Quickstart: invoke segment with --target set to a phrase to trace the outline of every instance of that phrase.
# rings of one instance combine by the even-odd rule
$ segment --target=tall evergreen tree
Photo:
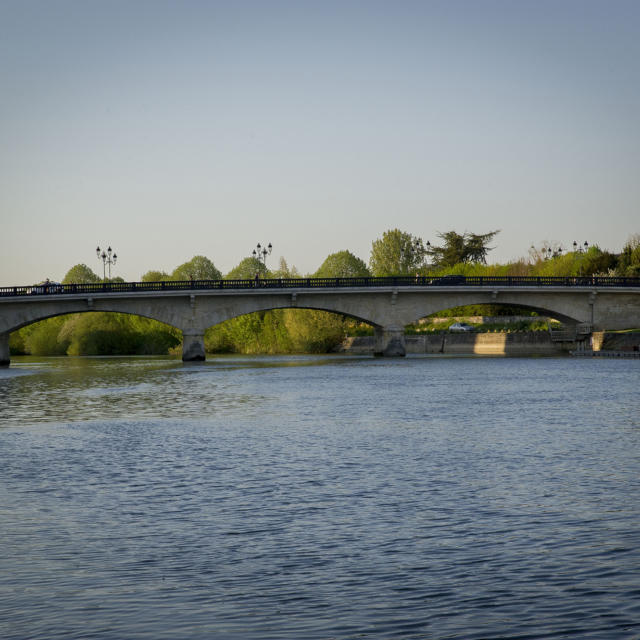
[[[441,267],[451,266],[461,263],[475,263],[486,264],[487,253],[493,248],[488,246],[499,230],[483,234],[476,234],[470,233],[458,234],[455,230],[437,234],[444,241],[442,246],[431,245],[426,252],[431,258],[435,265]]]

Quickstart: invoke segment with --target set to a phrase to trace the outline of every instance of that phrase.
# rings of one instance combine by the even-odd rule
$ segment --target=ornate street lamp
[[[271,254],[273,248],[271,242],[264,248],[259,242],[254,250],[253,249],[252,256],[256,258],[263,263],[266,270],[266,256]]]
[[[555,250],[550,247],[543,249],[543,255],[545,255],[547,260],[549,259],[558,257],[562,255],[563,250],[561,246],[560,246]]]
[[[106,265],[108,265],[109,280],[111,278],[111,264],[116,265],[117,255],[111,250],[113,249],[109,246],[106,252],[98,247],[96,248],[96,252],[98,259],[102,259],[103,265],[103,280],[107,279],[106,278]]]
[[[400,253],[401,263],[410,262],[413,260],[414,256],[421,252],[422,246],[421,240],[415,239],[414,241],[410,241],[409,246],[401,246]],[[425,247],[428,252],[430,250],[431,246],[429,241],[427,241]]]
[[[586,240],[583,245],[579,245],[575,240],[573,244],[574,253],[587,253],[589,246],[588,242]],[[582,264],[583,260],[581,259],[579,263],[579,276],[582,277]]]

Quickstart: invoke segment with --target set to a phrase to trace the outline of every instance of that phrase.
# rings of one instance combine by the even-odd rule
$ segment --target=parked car
[[[459,275],[446,275],[441,277],[435,278],[430,281],[430,284],[447,286],[448,285],[453,285],[464,284],[466,280],[465,276]]]
[[[449,331],[454,332],[471,332],[476,329],[472,326],[463,322],[456,322],[449,327]]]
[[[33,285],[29,291],[29,293],[34,294],[61,293],[63,289],[63,285],[60,283],[46,280],[34,285]]]

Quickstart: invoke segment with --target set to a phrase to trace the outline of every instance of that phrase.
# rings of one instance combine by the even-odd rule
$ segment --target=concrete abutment
[[[6,333],[0,333],[0,367],[5,367],[9,366],[10,362],[9,333],[5,332]]]
[[[404,332],[404,328],[400,326],[389,326],[385,327],[374,327],[374,355],[382,357],[404,357],[406,354],[406,345]]]

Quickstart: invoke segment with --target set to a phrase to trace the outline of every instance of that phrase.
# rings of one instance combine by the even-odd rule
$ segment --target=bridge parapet
[[[287,278],[254,280],[248,279],[139,282],[112,282],[73,284],[61,284],[57,283],[21,286],[0,287],[0,298],[5,297],[40,296],[107,293],[191,291],[216,290],[222,291],[268,289],[316,289],[361,287],[453,287],[457,286],[502,287],[640,287],[640,277],[550,276],[455,276],[438,277],[424,276],[354,277],[336,278]]]

